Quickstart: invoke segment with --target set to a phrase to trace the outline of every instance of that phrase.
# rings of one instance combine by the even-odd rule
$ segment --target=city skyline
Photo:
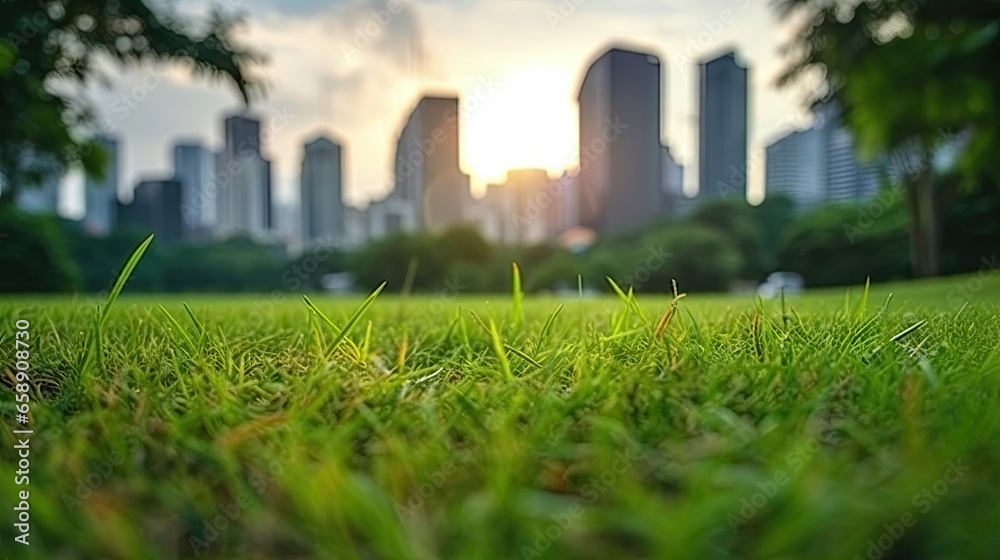
[[[632,50],[618,42],[596,56],[585,71],[578,94],[580,142],[572,165],[558,170],[558,178],[545,167],[510,168],[476,197],[462,163],[466,144],[462,141],[468,98],[427,91],[416,102],[396,135],[392,189],[384,196],[355,207],[346,198],[345,168],[349,169],[349,138],[333,144],[322,134],[302,146],[302,163],[295,195],[285,202],[275,198],[270,143],[273,123],[249,110],[222,116],[223,144],[217,152],[194,139],[174,142],[172,172],[154,180],[147,176],[137,184],[134,196],[143,188],[141,203],[114,204],[102,212],[94,196],[94,181],[88,180],[88,221],[106,222],[118,211],[121,224],[142,225],[170,232],[170,239],[223,238],[245,235],[264,242],[277,241],[294,253],[321,240],[349,246],[401,231],[439,232],[458,224],[474,224],[488,237],[504,243],[557,238],[574,226],[583,226],[602,236],[654,221],[679,218],[700,202],[717,198],[746,200],[747,130],[748,69],[733,50],[699,64],[699,151],[710,156],[698,159],[699,182],[716,186],[700,190],[696,198],[685,196],[683,164],[677,162],[662,124],[669,77],[655,53]],[[823,176],[823,201],[863,200],[877,191],[877,176],[857,162],[849,132],[835,123],[835,112],[830,108],[817,112],[816,127],[827,126],[822,157],[812,157],[812,175]],[[780,153],[769,144],[765,163],[768,188],[800,199],[817,185],[774,184],[775,168],[796,151]],[[112,139],[111,174],[104,183],[120,184],[119,139]],[[528,214],[538,214],[533,229],[505,222]],[[537,207],[537,203],[556,191],[570,193]],[[776,144],[787,144],[809,134],[792,133]],[[176,198],[176,206],[154,212],[144,208],[164,205]],[[112,228],[89,226],[99,236]],[[530,98],[524,106],[531,113]]]
[[[781,27],[767,8],[746,2],[725,2],[712,6],[677,3],[670,9],[641,7],[626,3],[611,11],[599,3],[577,5],[573,14],[562,15],[555,2],[523,2],[517,6],[481,5],[460,12],[450,3],[407,3],[356,57],[344,54],[343,45],[354,49],[355,28],[362,28],[385,3],[372,2],[307,9],[298,3],[279,6],[258,2],[240,6],[250,9],[246,34],[253,44],[272,53],[272,62],[266,69],[272,94],[253,110],[264,119],[277,121],[272,140],[277,200],[290,202],[297,180],[297,150],[304,138],[327,130],[345,138],[355,147],[345,180],[347,198],[353,205],[384,196],[390,188],[392,149],[389,139],[421,90],[453,91],[470,104],[463,127],[463,167],[477,192],[504,177],[483,177],[485,137],[506,138],[525,122],[513,122],[508,115],[528,91],[539,97],[531,141],[537,145],[550,146],[563,158],[559,165],[531,159],[515,150],[501,168],[543,167],[555,178],[572,158],[577,141],[575,97],[588,59],[621,36],[661,57],[667,78],[662,128],[677,162],[690,168],[697,163],[695,128],[696,62],[732,44],[755,67],[753,122],[787,123],[778,128],[752,127],[753,146],[761,148],[772,138],[806,122],[783,117],[802,100],[793,90],[779,92],[772,86],[781,64],[777,51]],[[193,81],[176,68],[155,68],[114,76],[111,89],[89,88],[90,97],[119,134],[128,138],[130,160],[123,171],[123,184],[133,185],[144,171],[165,172],[169,167],[168,141],[176,137],[195,137],[208,146],[218,146],[222,139],[208,123],[213,115],[233,112],[237,99],[220,87]],[[294,21],[298,35],[317,38],[317,53],[300,46],[293,53],[282,38]],[[434,30],[446,25],[463,29],[443,40]],[[474,48],[477,43],[498,47],[486,51]],[[151,139],[151,130],[164,130],[161,138]],[[760,28],[775,30],[761,41]],[[688,173],[688,194],[697,174]],[[506,24],[516,17],[521,23],[507,28]],[[495,123],[504,125],[491,134]]]

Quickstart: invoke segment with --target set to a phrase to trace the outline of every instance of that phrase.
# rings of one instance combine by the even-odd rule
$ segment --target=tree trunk
[[[914,179],[910,190],[911,198],[910,202],[911,224],[911,256],[916,276],[921,277],[937,276],[940,272],[940,262],[938,240],[937,210],[935,206],[933,172],[932,163],[929,154],[922,159],[919,173]]]

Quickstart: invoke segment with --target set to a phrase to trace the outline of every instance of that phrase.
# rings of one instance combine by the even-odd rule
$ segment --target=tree
[[[11,201],[17,189],[36,183],[53,168],[79,163],[89,175],[100,177],[106,156],[93,139],[96,125],[92,109],[68,87],[99,76],[95,63],[100,59],[110,59],[126,66],[154,62],[173,62],[187,66],[197,74],[230,81],[235,84],[246,103],[261,88],[248,72],[252,66],[263,61],[261,56],[234,43],[231,35],[239,19],[216,10],[198,30],[193,22],[182,21],[160,8],[154,9],[144,0],[72,1],[6,0],[0,3],[0,118],[0,173],[5,178],[7,187],[0,200]]]
[[[906,190],[911,231],[911,256],[919,276],[939,273],[938,223],[933,158],[937,151],[961,138],[966,144],[959,166],[967,189],[974,189],[982,175],[1000,176],[1000,160],[994,156],[1000,140],[997,135],[1000,125],[997,104],[1000,97],[1000,72],[995,62],[1000,56],[1000,1],[989,0],[777,0],[779,14],[785,19],[798,22],[796,35],[786,51],[790,64],[778,84],[783,85],[818,76],[821,83],[811,102],[837,101],[843,109],[842,117],[855,133],[861,154],[892,153],[902,156],[903,184]]]
[[[72,258],[56,218],[51,216],[36,216],[21,212],[9,205],[0,207],[0,218],[4,231],[0,233],[0,279],[0,292],[47,292],[70,291],[78,286],[80,278],[79,271]]]
[[[726,201],[718,200],[705,203],[695,210],[690,219],[693,224],[706,226],[716,230],[732,241],[742,256],[742,265],[736,274],[742,279],[761,280],[765,266],[763,232],[756,218],[759,209],[750,206],[744,201]]]
[[[845,233],[845,224],[858,223],[858,209],[852,205],[831,205],[818,207],[801,216],[789,225],[781,236],[776,264],[781,270],[799,273],[804,277],[808,286],[861,285],[868,279],[877,282],[913,277],[907,256],[907,211],[899,200],[885,209],[879,218],[865,223],[849,238]]]

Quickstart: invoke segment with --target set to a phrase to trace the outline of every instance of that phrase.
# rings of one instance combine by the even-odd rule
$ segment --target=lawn
[[[10,297],[0,300],[0,361],[6,387],[14,386],[17,320],[30,322],[30,485],[16,485],[15,393],[6,389],[0,398],[6,428],[0,437],[3,557],[48,559],[301,558],[527,559],[532,558],[996,558],[1000,543],[1000,279],[985,275],[894,285],[820,291],[784,301],[755,302],[752,296],[652,296],[583,298],[427,295],[405,298],[387,289],[358,317],[364,298],[311,298],[316,313],[294,292],[259,296],[122,296],[108,312],[95,345],[97,297]],[[15,543],[15,495],[30,489],[30,546]]]

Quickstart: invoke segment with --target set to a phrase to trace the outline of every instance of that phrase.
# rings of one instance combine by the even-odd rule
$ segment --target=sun
[[[464,145],[464,166],[473,178],[473,184],[481,187],[488,183],[502,182],[508,170],[516,168],[543,168],[553,175],[571,167],[576,159],[578,131],[577,105],[572,92],[574,78],[571,73],[561,69],[541,68],[514,74],[508,79],[499,81],[491,93],[485,88],[467,90],[463,104]]]

